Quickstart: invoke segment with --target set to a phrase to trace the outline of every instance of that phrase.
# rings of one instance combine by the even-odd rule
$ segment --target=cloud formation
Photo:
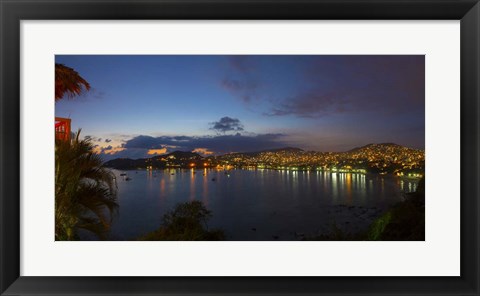
[[[111,145],[105,146],[107,147],[102,147],[98,145],[95,145],[94,150],[95,153],[102,155],[116,155],[120,152],[124,151],[125,149],[125,148],[118,146],[120,147],[114,147]]]
[[[102,138],[96,137],[91,135],[87,135],[83,138],[86,140],[93,142],[101,142],[102,140]]]
[[[248,73],[254,70],[255,70],[256,66],[254,62],[252,60],[250,55],[232,55],[228,56],[228,62],[231,68],[232,68],[236,71],[242,73]]]
[[[224,88],[245,102],[248,103],[258,98],[256,91],[258,89],[259,83],[255,81],[246,79],[236,79],[231,77],[229,78],[224,78],[221,83]]]
[[[221,81],[220,83],[222,87],[233,95],[246,103],[249,103],[255,100],[259,99],[258,92],[261,85],[261,81],[255,74],[255,69],[256,69],[254,61],[248,56],[242,55],[236,55],[232,56],[228,56],[228,60],[229,70],[225,77]]]
[[[284,100],[277,105],[272,107],[270,111],[262,113],[265,115],[270,116],[275,116],[294,115],[298,117],[312,118],[325,116],[330,114],[346,112],[350,106],[350,102],[348,100],[336,93],[309,92],[307,93],[301,94]]]
[[[424,98],[425,94],[424,81],[424,56],[340,56],[328,59],[317,58],[305,72],[306,85],[305,90],[293,96],[278,100],[278,105],[264,114],[276,116],[292,115],[300,117],[322,117],[328,115],[349,112],[355,113],[373,111],[377,114],[389,114],[419,109],[422,114],[424,110]]]
[[[268,116],[291,116],[303,118],[317,118],[344,113],[360,114],[374,111],[378,114],[396,114],[409,112],[418,108],[420,114],[424,112],[425,80],[424,55],[377,55],[345,56],[296,56],[290,58],[290,72],[278,70],[278,76],[272,68],[286,60],[284,56],[270,57],[269,69],[265,64],[261,64],[262,59],[257,56],[243,57],[230,57],[231,73],[221,80],[221,85],[236,97],[247,103],[262,101],[267,107],[262,110],[256,109],[262,114]],[[285,84],[291,88],[282,89]],[[269,72],[268,76],[260,75]],[[283,90],[277,93],[278,88]]]
[[[167,152],[167,148],[164,148],[160,149],[149,149],[147,153],[149,155],[161,155],[166,153]]]
[[[213,152],[205,148],[197,148],[191,151],[205,156],[211,155],[215,154]]]
[[[284,134],[274,134],[242,135],[238,133],[234,135],[200,136],[198,137],[180,136],[166,136],[154,137],[145,135],[141,135],[125,141],[125,143],[118,147],[109,146],[104,148],[97,147],[96,151],[103,156],[104,160],[108,160],[114,158],[144,158],[175,151],[193,151],[206,156],[216,154],[223,154],[235,152],[248,152],[265,150],[285,147],[290,145]]]
[[[226,116],[227,117],[223,117],[218,121],[209,124],[213,126],[209,129],[219,133],[224,133],[232,131],[237,131],[237,132],[245,130],[243,125],[240,121],[239,119],[233,118]]]

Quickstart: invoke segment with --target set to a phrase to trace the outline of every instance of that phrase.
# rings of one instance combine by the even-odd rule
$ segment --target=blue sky
[[[58,55],[55,61],[75,69],[91,86],[91,90],[73,99],[64,98],[56,103],[56,116],[72,118],[72,131],[82,127],[82,134],[91,138],[97,149],[106,159],[121,157],[139,158],[179,150],[195,150],[203,154],[252,151],[292,146],[307,150],[328,151],[343,151],[371,143],[391,142],[414,148],[424,148],[425,113],[424,56],[331,56],[265,55],[261,56],[191,55],[122,56],[110,55]]]

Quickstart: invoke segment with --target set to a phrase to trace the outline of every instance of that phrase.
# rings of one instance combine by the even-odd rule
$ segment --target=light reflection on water
[[[120,206],[119,214],[114,220],[110,233],[110,239],[115,240],[134,239],[158,228],[163,215],[178,203],[194,200],[201,200],[214,215],[209,223],[209,228],[223,228],[229,240],[271,240],[274,235],[283,240],[295,239],[293,233],[319,234],[334,222],[345,221],[360,227],[351,217],[342,212],[332,210],[335,206],[344,205],[354,207],[385,209],[392,204],[403,200],[403,192],[415,191],[417,181],[388,176],[322,172],[259,170],[232,170],[228,172],[213,170],[178,170],[138,171],[126,171],[131,181],[126,181],[120,175],[121,171],[113,170],[117,177],[118,199]]]

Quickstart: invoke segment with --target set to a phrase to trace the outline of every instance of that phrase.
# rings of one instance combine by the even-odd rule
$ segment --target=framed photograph
[[[214,294],[237,295],[314,294],[479,295],[479,244],[478,147],[480,6],[477,1],[223,1],[0,1],[2,20],[1,35],[0,162],[1,220],[0,295],[102,294],[167,295]]]

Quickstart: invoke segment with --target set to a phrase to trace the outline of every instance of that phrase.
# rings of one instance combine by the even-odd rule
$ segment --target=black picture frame
[[[0,209],[1,213],[0,232],[0,295],[107,295],[115,294],[138,295],[188,295],[193,294],[246,295],[299,295],[304,294],[317,295],[480,295],[479,268],[479,163],[479,140],[480,6],[476,0],[425,0],[411,1],[389,0],[341,0],[333,1],[309,0],[281,0],[275,1],[229,0],[141,0],[99,1],[79,0],[0,0],[1,31],[0,36],[0,79],[1,83],[0,104]],[[343,19],[367,20],[374,19],[438,20],[443,19],[461,20],[461,276],[457,277],[195,277],[26,277],[20,276],[20,117],[20,20],[44,20],[48,19],[86,20],[169,19]]]

